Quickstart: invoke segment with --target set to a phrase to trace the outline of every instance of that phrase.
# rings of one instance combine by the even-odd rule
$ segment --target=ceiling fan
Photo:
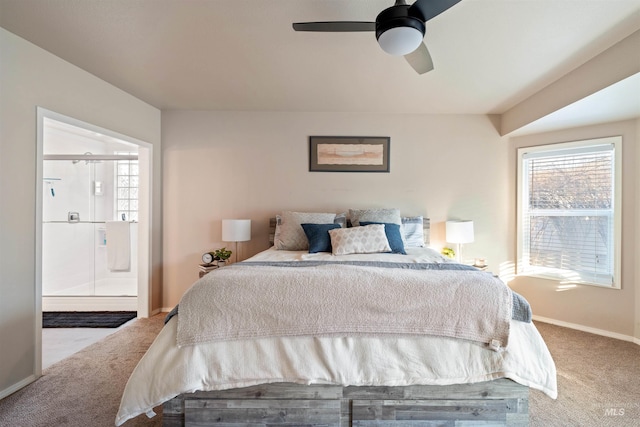
[[[407,5],[405,0],[396,0],[394,5],[379,13],[375,22],[350,21],[310,22],[293,23],[293,30],[298,31],[327,32],[351,32],[374,31],[380,47],[386,52],[392,55],[403,56],[417,73],[423,74],[433,69],[433,62],[426,46],[423,41],[425,33],[425,23],[455,5],[462,0],[417,0],[411,6]]]

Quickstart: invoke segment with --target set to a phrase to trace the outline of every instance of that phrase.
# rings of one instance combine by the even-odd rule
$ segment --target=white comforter
[[[534,325],[511,320],[509,344],[505,351],[495,352],[478,343],[437,336],[419,337],[299,337],[269,338],[198,344],[179,348],[176,343],[178,315],[167,324],[133,372],[126,386],[116,420],[116,426],[142,413],[150,414],[152,408],[182,393],[204,390],[215,390],[242,387],[271,382],[289,382],[306,384],[379,385],[401,386],[406,385],[442,385],[478,382],[506,377],[519,383],[542,391],[552,398],[557,398],[556,370],[549,351]],[[384,261],[391,261],[395,257],[401,262],[444,262],[434,251],[412,249],[408,256],[385,254]],[[265,251],[251,260],[323,259],[327,254],[314,255],[281,251]],[[364,260],[372,260],[381,255],[357,256]]]

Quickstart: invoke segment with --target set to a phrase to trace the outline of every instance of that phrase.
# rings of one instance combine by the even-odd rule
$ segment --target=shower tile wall
[[[76,163],[66,160],[45,160],[43,168],[44,185],[43,192],[43,221],[67,221],[68,212],[79,212],[81,221],[104,221],[113,219],[113,170],[105,170],[113,168],[113,162],[107,162],[111,168],[107,168],[107,163],[87,163],[83,161]],[[92,187],[95,179],[103,180],[103,195],[94,197]],[[91,175],[94,169],[96,170],[96,179]]]

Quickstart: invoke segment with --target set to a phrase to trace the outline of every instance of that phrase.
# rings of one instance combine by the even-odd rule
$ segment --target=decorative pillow
[[[402,223],[402,234],[404,238],[405,247],[424,247],[424,241],[423,218],[422,216],[417,216],[415,217],[404,217],[401,219]]]
[[[330,224],[334,221],[336,214],[332,213],[310,213],[287,211],[283,211],[281,216],[276,218],[276,227],[274,239],[274,245],[277,250],[304,250],[308,249],[308,240],[300,224],[305,223],[326,224]]]
[[[337,228],[329,231],[333,255],[343,255],[357,253],[371,253],[390,252],[391,250],[384,230],[385,226],[381,224],[375,224],[366,226],[349,228]]]
[[[369,209],[363,210],[353,209],[349,209],[349,217],[353,227],[359,226],[360,221],[387,223],[401,224],[401,217],[399,209],[389,208],[391,209]]]
[[[332,252],[331,239],[328,231],[337,228],[341,228],[341,224],[313,224],[303,223],[301,225],[308,240],[309,246],[309,253],[328,252]]]
[[[385,227],[385,234],[392,252],[406,255],[403,241],[401,231],[401,226],[397,224],[388,223],[366,222],[360,221],[360,226],[365,226],[373,224],[383,224]]]
[[[339,224],[342,228],[347,228],[347,214],[345,213],[340,213],[335,216],[334,222],[335,224]]]

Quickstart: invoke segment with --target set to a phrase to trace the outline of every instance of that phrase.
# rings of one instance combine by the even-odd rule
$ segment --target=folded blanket
[[[411,262],[404,263],[398,262],[364,261],[280,261],[244,261],[241,265],[252,266],[296,267],[312,267],[320,265],[354,265],[387,268],[396,268],[420,270],[439,270],[472,271],[480,271],[475,266],[452,262],[419,263]],[[532,321],[532,313],[531,308],[527,300],[522,296],[512,290],[512,319],[529,323]],[[172,317],[171,312],[166,318],[165,323]]]
[[[357,265],[317,265],[312,268],[280,267],[260,265],[249,266],[239,263],[206,275],[187,291],[180,302],[177,342],[179,346],[215,341],[288,336],[410,335],[421,334],[459,338],[485,343],[495,350],[507,346],[513,302],[512,291],[494,275],[476,270],[451,271],[447,270],[424,271],[404,268],[385,268]]]

